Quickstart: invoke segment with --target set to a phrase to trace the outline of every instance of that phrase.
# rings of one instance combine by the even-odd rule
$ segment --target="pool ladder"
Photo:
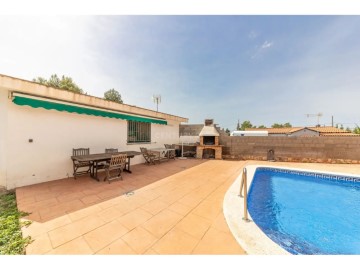
[[[239,196],[243,198],[244,198],[244,215],[243,220],[247,222],[251,221],[250,220],[248,217],[247,199],[247,171],[246,167],[244,167],[241,181],[240,188]],[[242,191],[244,188],[244,196],[242,195]]]

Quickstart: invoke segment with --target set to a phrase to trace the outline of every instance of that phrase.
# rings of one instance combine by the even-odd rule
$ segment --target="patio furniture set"
[[[146,164],[156,164],[154,163],[172,159],[175,159],[175,145],[165,144],[165,148],[155,148],[149,149],[142,147],[140,147],[141,152],[133,151],[120,151],[116,148],[107,148],[104,153],[90,154],[90,148],[80,148],[74,149],[71,158],[73,162],[73,174],[74,178],[81,175],[88,174],[97,181],[100,181],[98,174],[99,170],[105,170],[105,175],[104,180],[109,182],[116,179],[122,179],[122,172],[125,171],[131,174],[130,165],[130,159],[138,155],[143,155]]]
[[[156,164],[156,162],[160,163],[162,161],[168,161],[171,159],[175,159],[175,145],[173,145],[165,144],[165,148],[154,148],[148,149],[144,147],[140,147],[140,150],[144,158],[147,165]]]
[[[76,149],[73,149],[73,154],[71,158],[73,162],[73,167],[74,171],[73,175],[76,180],[77,176],[85,174],[90,174],[90,176],[100,182],[98,175],[99,170],[105,170],[105,176],[104,180],[109,182],[118,178],[122,179],[121,171],[125,171],[131,173],[130,166],[130,159],[137,155],[141,154],[140,152],[132,151],[118,151],[118,149],[111,148],[109,149],[105,149],[105,153],[90,154],[90,148],[80,148]],[[115,170],[117,173],[115,176],[110,173]],[[86,167],[86,170],[81,169]]]

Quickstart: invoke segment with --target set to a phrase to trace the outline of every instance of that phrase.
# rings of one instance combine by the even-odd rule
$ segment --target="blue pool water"
[[[257,168],[248,194],[248,209],[253,220],[268,237],[292,254],[360,254],[360,179],[340,177],[335,177],[323,174],[307,173],[302,173],[294,171],[265,168]]]

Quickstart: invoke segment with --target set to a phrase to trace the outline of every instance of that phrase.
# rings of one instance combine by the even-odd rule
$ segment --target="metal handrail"
[[[248,222],[250,221],[248,217],[247,199],[247,171],[246,167],[244,167],[241,181],[240,188],[239,196],[244,198],[244,215],[243,220]],[[244,190],[244,197],[242,194],[242,190]]]

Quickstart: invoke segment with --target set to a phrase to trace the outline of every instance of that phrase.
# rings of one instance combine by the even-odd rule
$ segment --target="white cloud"
[[[254,32],[253,30],[249,33],[248,38],[252,40],[258,37],[259,34],[255,31]]]
[[[261,49],[264,49],[269,48],[273,46],[273,42],[266,41],[261,45]]]
[[[251,59],[257,59],[263,56],[263,54],[267,51],[272,47],[273,47],[274,43],[273,41],[267,41],[268,40],[264,41],[259,47],[259,45],[255,46],[255,47],[251,56]]]
[[[99,66],[99,62],[101,55],[96,50],[96,24],[95,17],[85,16],[0,16],[0,25],[1,38],[0,47],[0,73],[29,80],[39,76],[47,78],[52,74],[71,76],[74,80],[84,91],[94,95],[100,95],[108,89],[102,89],[110,79],[106,75],[101,73]],[[95,89],[101,89],[101,93],[97,93]]]

